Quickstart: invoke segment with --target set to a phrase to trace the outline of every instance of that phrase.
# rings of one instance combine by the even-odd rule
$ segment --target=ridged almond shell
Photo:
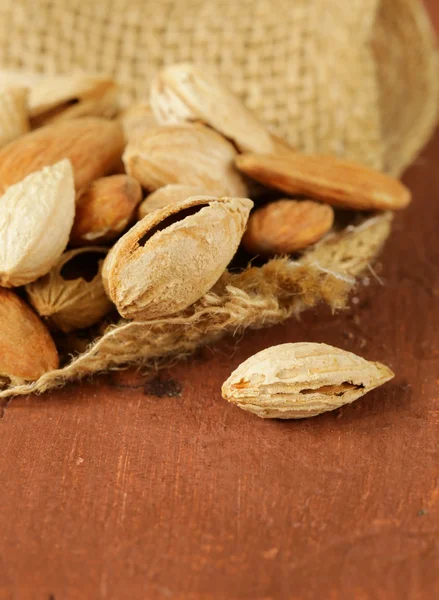
[[[102,281],[101,272],[104,259],[107,253],[107,249],[100,247],[91,247],[71,250],[64,253],[53,268],[45,276],[26,286],[26,291],[30,301],[39,315],[47,321],[51,327],[67,333],[72,331],[89,327],[99,322],[112,308],[112,304],[106,295]],[[63,273],[69,265],[76,270],[73,274]],[[80,262],[77,267],[72,263],[77,262],[79,257]],[[88,274],[92,269],[91,278]]]
[[[25,87],[15,87],[0,92],[0,147],[5,145],[29,131],[29,118],[27,105],[28,91]]]
[[[139,220],[146,216],[146,215],[170,205],[179,203],[193,196],[206,195],[206,190],[200,187],[193,186],[182,184],[169,184],[158,189],[149,195],[147,197],[139,206],[138,215]]]
[[[246,360],[232,373],[222,387],[222,394],[225,399],[245,410],[264,418],[294,419],[315,416],[321,413],[334,410],[357,399],[393,378],[394,374],[388,367],[378,362],[370,362],[354,354],[326,344],[304,342],[283,344],[265,349]]]
[[[14,287],[26,284],[46,274],[56,262],[66,247],[73,222],[75,207],[75,197],[72,168],[69,160],[63,160],[58,163],[27,176],[23,181],[10,187],[0,199],[0,287]]]
[[[227,138],[232,140],[240,151],[267,153],[273,152],[275,148],[271,135],[252,113],[245,106],[220,80],[207,69],[188,63],[181,63],[168,66],[162,69],[152,82],[150,92],[150,103],[154,116],[160,124],[176,124],[188,121],[201,121],[219,132]]]
[[[17,385],[30,381],[34,381],[46,372],[57,368],[59,363],[58,354],[54,343],[46,327],[30,307],[18,296],[11,290],[0,288],[0,390],[3,383]]]
[[[253,202],[244,198],[220,198],[201,196],[188,199],[177,205],[172,205],[148,215],[129,230],[110,251],[104,263],[103,278],[107,293],[122,316],[129,319],[146,320],[178,312],[193,304],[213,286],[222,274],[238,248]]]
[[[144,135],[129,142],[124,153],[123,158],[127,173],[139,180],[144,188],[151,191],[172,183],[177,183],[199,187],[205,190],[222,196],[245,197],[247,193],[247,188],[242,177],[235,168],[234,161],[237,153],[232,144],[216,132],[202,125],[196,124],[187,124],[157,128]]]
[[[237,157],[235,162],[239,170],[260,183],[292,195],[303,195],[337,207],[358,210],[395,210],[404,208],[411,202],[411,193],[401,182],[386,174],[372,169],[358,163],[324,155],[310,155],[289,152],[279,155],[243,154]]]
[[[47,126],[24,135],[0,149],[0,194],[4,192],[8,187],[17,183],[31,173],[52,165],[65,158],[69,159],[73,167],[76,190],[80,190],[96,179],[109,174],[116,165],[122,154],[124,146],[123,132],[119,123],[92,117],[57,123]]]

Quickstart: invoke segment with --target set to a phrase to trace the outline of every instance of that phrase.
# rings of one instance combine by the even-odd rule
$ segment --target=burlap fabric
[[[420,0],[200,0],[2,0],[0,7],[0,68],[62,74],[77,70],[112,74],[123,85],[124,100],[147,98],[150,79],[163,64],[186,61],[206,64],[216,70],[273,131],[287,138],[293,146],[306,152],[318,151],[350,157],[397,175],[411,162],[429,137],[436,121],[438,106],[437,56],[430,24]],[[38,383],[22,385],[16,380],[0,396],[46,389],[97,371],[158,359],[164,356],[185,354],[229,331],[234,332],[248,326],[263,326],[283,319],[323,300],[335,308],[343,305],[356,276],[370,263],[385,241],[390,229],[390,216],[383,215],[328,238],[298,262],[276,259],[261,269],[251,269],[241,274],[226,274],[212,291],[184,313],[149,323],[121,323],[111,326],[85,353],[57,372],[46,374]]]

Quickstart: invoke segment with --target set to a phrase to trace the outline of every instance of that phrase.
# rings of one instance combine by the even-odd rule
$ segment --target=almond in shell
[[[161,124],[176,124],[191,121],[198,121],[208,125],[232,141],[240,151],[251,152],[270,153],[274,151],[275,145],[269,132],[233,93],[213,74],[208,69],[187,63],[165,66],[152,82],[150,94],[150,104],[156,120]]]
[[[72,168],[69,160],[63,160],[58,163],[31,174],[19,183],[10,187],[0,199],[0,286],[7,287],[20,286],[35,280],[48,272],[56,262],[66,247],[73,222],[75,207],[75,197]]]
[[[117,100],[118,88],[115,82],[109,78],[78,73],[71,75],[50,76],[46,77],[31,87],[29,102],[29,109],[33,128],[56,121],[91,116],[100,116],[108,118],[114,117],[118,109],[118,104]]]
[[[309,417],[333,410],[356,400],[365,394],[393,378],[394,374],[388,367],[380,363],[368,361],[352,353],[324,344],[304,342],[283,344],[265,349],[246,360],[234,371],[222,387],[222,394],[224,398],[243,409],[263,418],[295,419]]]
[[[242,197],[247,195],[247,189],[243,179],[234,166],[234,160],[237,154],[233,146],[218,133],[202,125],[196,124],[188,124],[156,128],[143,136],[128,143],[123,158],[127,173],[139,180],[144,188],[151,191],[172,183],[177,183],[199,187],[212,193],[224,196]]]
[[[105,293],[101,276],[102,265],[107,252],[106,248],[95,247],[71,250],[63,254],[48,274],[25,287],[30,301],[39,315],[53,328],[67,333],[72,331],[89,327],[97,323],[112,309],[112,305]]]
[[[103,278],[107,293],[123,317],[143,321],[178,312],[193,304],[211,288],[221,276],[238,248],[253,202],[247,198],[222,198],[199,196],[164,208],[146,216],[129,230],[111,249],[104,263]]]

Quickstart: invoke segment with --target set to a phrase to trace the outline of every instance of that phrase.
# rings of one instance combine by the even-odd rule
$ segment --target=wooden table
[[[439,372],[439,245],[437,240],[439,217],[439,134],[404,179],[414,192],[415,203],[397,219],[394,231],[382,257],[384,286],[373,280],[357,295],[353,309],[332,317],[323,309],[269,330],[249,333],[240,341],[227,340],[214,350],[205,350],[152,381],[135,373],[113,375],[82,386],[72,386],[43,397],[16,398],[2,408],[0,427],[2,488],[0,502],[0,600],[132,599],[239,600],[328,599],[431,599],[439,588],[438,376]],[[398,374],[394,381],[351,406],[307,421],[289,422],[263,421],[227,404],[220,396],[220,384],[243,359],[268,345],[299,340],[326,342],[390,364]]]

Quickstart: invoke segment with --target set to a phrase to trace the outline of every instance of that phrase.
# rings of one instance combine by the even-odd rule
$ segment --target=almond
[[[368,361],[354,354],[326,344],[300,342],[283,344],[268,348],[250,357],[233,372],[222,387],[222,394],[225,399],[262,418],[271,418],[292,419],[309,417],[333,410],[356,400],[370,391],[393,378],[394,374],[388,367],[380,363]]]
[[[242,242],[248,252],[264,256],[288,254],[301,250],[316,242],[331,229],[334,217],[333,209],[329,206],[310,201],[297,201],[285,199],[271,203],[253,212],[250,216]]]
[[[142,199],[142,191],[139,182],[133,178],[126,175],[116,175],[98,179],[80,192],[77,198],[75,219],[70,238],[70,244],[78,246],[110,243],[119,237],[134,219],[137,208]]]
[[[46,372],[57,368],[59,360],[57,351],[53,341],[46,327],[28,305],[12,291],[0,288],[0,387],[2,383],[18,385],[27,381],[34,381]]]
[[[118,107],[117,99],[118,89],[114,81],[108,78],[82,74],[66,75],[46,77],[39,82],[32,86],[29,101],[29,109],[33,127],[37,127],[51,122],[89,116],[100,116],[111,118],[117,113]]]
[[[66,247],[73,222],[75,206],[75,198],[72,169],[69,160],[63,160],[58,163],[31,174],[22,181],[10,187],[0,199],[0,285],[4,287],[16,287],[33,281],[45,274],[50,270]]]
[[[119,123],[96,118],[84,118],[50,125],[24,135],[0,149],[0,194],[5,191],[7,187],[17,183],[30,174],[46,166],[50,166],[65,158],[70,160],[73,168],[76,189],[80,190],[96,179],[109,173],[116,165],[122,153],[124,145],[123,133]]]
[[[30,301],[40,316],[47,320],[51,327],[67,333],[72,331],[89,327],[97,323],[112,309],[112,305],[105,293],[101,276],[102,266],[107,250],[99,247],[91,247],[71,250],[63,254],[48,274],[34,282],[27,285],[26,290]]]
[[[143,321],[175,313],[188,307],[204,295],[219,279],[238,248],[253,203],[250,199],[197,196],[175,205],[171,205],[146,216],[129,230],[111,249],[104,262],[103,279],[107,293],[123,317]]]
[[[160,124],[176,124],[188,121],[199,121],[208,125],[233,141],[239,150],[245,152],[252,152],[269,153],[274,151],[274,145],[270,134],[266,129],[235,95],[214,75],[206,69],[189,63],[169,65],[163,69],[152,82],[150,96],[150,104],[155,117]]]
[[[247,189],[243,179],[234,166],[234,160],[237,154],[233,146],[218,133],[207,127],[197,124],[180,125],[156,128],[140,138],[136,138],[128,143],[123,158],[127,173],[139,180],[145,189],[152,191],[171,183],[177,183],[199,187],[212,193],[224,196],[243,197],[247,196]]]
[[[206,195],[206,190],[202,188],[183,184],[169,184],[158,189],[146,198],[139,207],[138,214],[139,221],[141,219],[146,215],[170,205],[179,203],[193,196]]]
[[[4,91],[0,92],[0,147],[5,145],[29,131],[30,126],[27,105],[28,91],[25,87],[19,88],[11,88]]]
[[[278,189],[288,194],[308,196],[334,206],[357,210],[395,210],[404,208],[410,203],[411,197],[410,191],[400,182],[390,176],[354,162],[342,160],[331,156],[315,155],[305,155],[291,152],[277,155],[245,154],[236,157],[235,162],[239,170],[266,186]]]

